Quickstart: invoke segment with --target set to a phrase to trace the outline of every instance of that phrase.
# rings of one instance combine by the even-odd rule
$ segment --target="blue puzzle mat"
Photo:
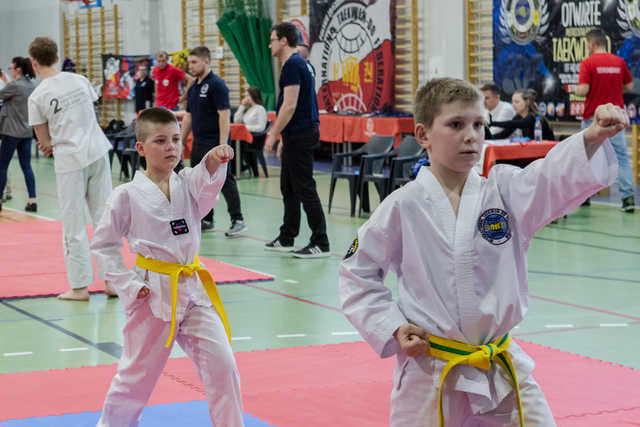
[[[190,401],[192,402],[176,403],[148,406],[143,411],[140,424],[141,427],[210,426],[211,422],[208,413],[207,403],[203,401]],[[23,419],[0,422],[0,427],[16,427],[35,426],[58,427],[95,427],[100,417],[100,412],[84,412],[84,413]],[[245,427],[276,427],[245,413],[243,417]]]

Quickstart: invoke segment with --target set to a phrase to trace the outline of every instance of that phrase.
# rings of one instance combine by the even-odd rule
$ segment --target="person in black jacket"
[[[518,89],[512,96],[512,104],[516,114],[511,121],[494,121],[490,120],[489,126],[497,126],[505,129],[503,131],[493,135],[491,139],[506,139],[516,129],[521,129],[523,137],[527,137],[534,140],[534,131],[536,119],[539,116],[536,103],[536,92],[531,89]],[[542,136],[543,140],[555,140],[554,134],[547,121],[544,117],[540,117],[542,129]]]

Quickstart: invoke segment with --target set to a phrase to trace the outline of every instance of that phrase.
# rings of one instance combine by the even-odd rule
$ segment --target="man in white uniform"
[[[71,290],[59,295],[59,299],[89,301],[88,286],[95,281],[84,214],[87,204],[94,226],[99,221],[112,188],[111,171],[107,153],[112,146],[98,125],[93,105],[98,98],[88,79],[78,74],[57,71],[55,65],[58,61],[57,44],[47,37],[37,37],[30,43],[29,52],[34,70],[43,80],[31,94],[28,101],[29,123],[35,129],[40,150],[47,156],[54,155],[57,193],[63,221],[63,247],[67,274]],[[107,281],[105,293],[113,295]],[[102,271],[98,270],[98,277],[103,279]]]
[[[225,144],[212,148],[195,168],[183,168],[178,175],[172,171],[182,155],[181,133],[176,118],[170,111],[159,108],[144,109],[137,120],[136,130],[138,152],[147,159],[147,171],[135,175],[133,181],[116,187],[108,202],[106,211],[97,228],[91,247],[94,256],[123,302],[127,319],[123,332],[124,338],[123,353],[106,398],[98,427],[137,426],[142,411],[153,390],[171,352],[174,338],[194,363],[205,389],[213,426],[235,427],[243,425],[239,375],[230,345],[230,331],[224,307],[209,273],[199,265],[198,253],[201,239],[201,218],[212,209],[218,198],[226,176],[227,162],[233,158],[233,149]],[[123,236],[127,238],[130,250],[138,255],[135,268],[130,270],[125,266],[121,252]]]
[[[491,117],[492,121],[508,121],[513,119],[515,115],[515,111],[511,103],[505,102],[500,100],[500,89],[495,83],[488,83],[480,87],[484,97],[484,105],[487,111],[486,120],[489,121],[489,114]],[[503,131],[503,128],[495,126],[488,128],[493,136]]]
[[[534,363],[510,338],[509,332],[522,320],[528,309],[528,295],[526,251],[535,232],[555,218],[573,210],[590,194],[610,184],[618,176],[615,155],[609,142],[600,147],[605,138],[618,132],[629,123],[623,111],[609,104],[599,108],[595,122],[591,127],[559,144],[545,158],[532,163],[525,169],[503,164],[495,166],[486,180],[472,169],[484,141],[484,111],[481,94],[470,84],[461,80],[444,78],[431,80],[416,94],[415,133],[420,144],[428,150],[431,168],[423,167],[415,180],[386,198],[360,230],[339,271],[339,292],[343,311],[362,336],[381,357],[397,356],[391,400],[391,426],[444,426],[450,427],[469,426],[555,426],[554,420],[543,394],[531,375]],[[397,299],[383,283],[389,269],[398,276]]]

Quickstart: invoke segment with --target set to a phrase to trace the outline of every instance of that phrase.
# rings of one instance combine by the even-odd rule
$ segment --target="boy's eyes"
[[[460,129],[464,127],[464,123],[461,121],[453,121],[449,123],[449,126],[453,128],[454,129]],[[473,122],[473,127],[477,129],[480,128],[484,127],[484,122],[482,121],[475,121],[477,122]]]

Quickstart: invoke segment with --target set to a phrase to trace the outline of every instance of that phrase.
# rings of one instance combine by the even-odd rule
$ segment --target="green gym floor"
[[[640,369],[640,212],[626,215],[611,205],[593,203],[590,207],[583,207],[539,232],[534,239],[529,251],[530,311],[522,324],[513,333],[515,337],[567,351]],[[278,167],[270,167],[270,178],[244,179],[238,181],[244,215],[249,229],[241,238],[227,239],[223,232],[230,224],[223,197],[216,211],[216,231],[204,233],[200,254],[275,276],[275,281],[219,287],[232,326],[234,351],[242,351],[355,341],[361,339],[338,309],[337,282],[338,265],[364,219],[349,217],[346,182],[339,182],[331,213],[327,217],[332,256],[324,259],[302,260],[263,250],[264,243],[277,235],[282,216]],[[116,363],[113,348],[122,343],[122,329],[125,319],[119,299],[94,294],[89,303],[65,302],[50,298],[0,300],[0,374]],[[40,157],[32,160],[37,182],[39,216],[51,219],[60,219],[56,195],[52,160]],[[7,220],[26,205],[26,190],[18,162],[15,158],[8,170],[14,198],[5,203],[0,220]],[[318,172],[316,176],[319,193],[326,210],[330,175]],[[296,245],[304,246],[310,236],[303,215],[303,225]],[[119,184],[119,164],[114,160],[113,170],[114,186]],[[386,281],[391,288],[396,287],[392,275]],[[175,345],[173,356],[183,356],[181,350]]]

